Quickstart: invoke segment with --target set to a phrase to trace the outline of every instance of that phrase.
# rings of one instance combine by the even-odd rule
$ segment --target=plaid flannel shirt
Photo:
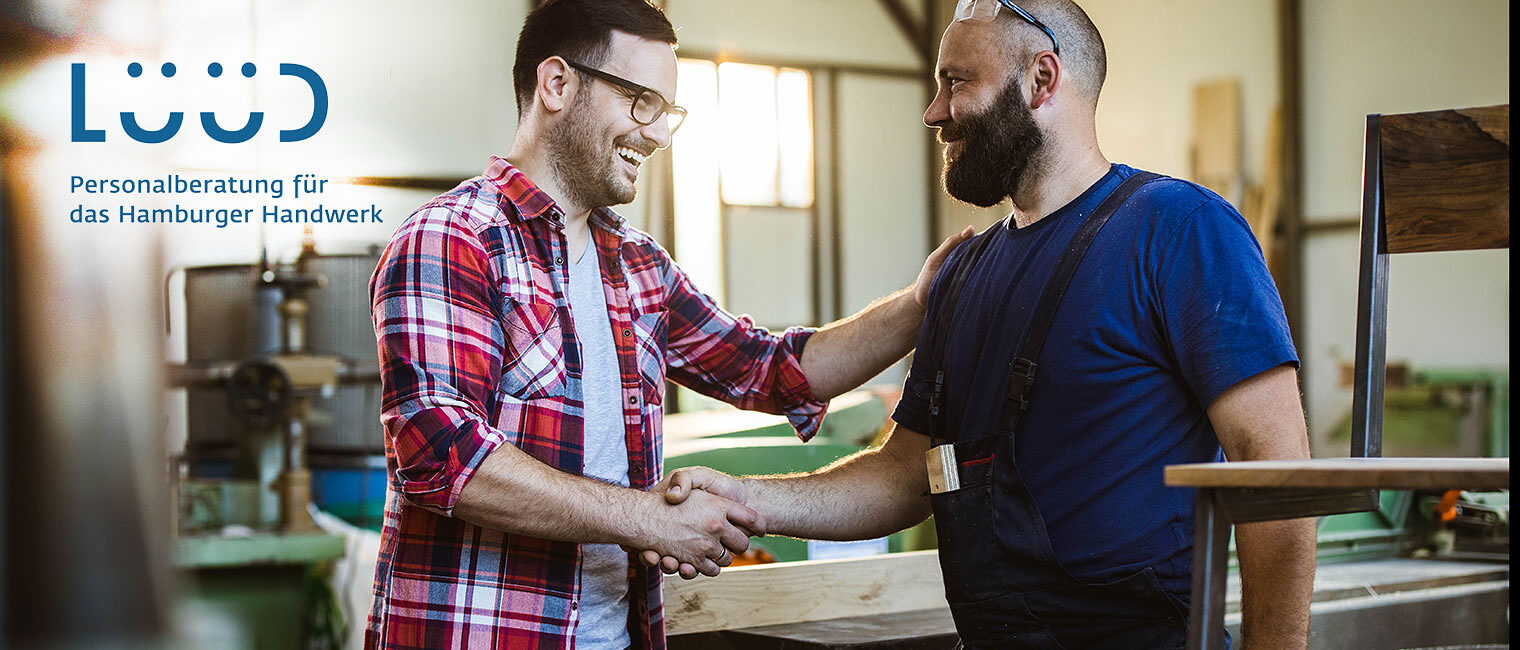
[[[562,211],[520,171],[493,155],[485,173],[430,201],[399,226],[371,279],[370,288],[383,387],[382,411],[390,485],[366,646],[392,648],[573,648],[578,613],[580,545],[485,529],[450,516],[462,490],[485,456],[502,444],[513,444],[541,462],[572,474],[583,473],[582,366],[565,287],[568,270]],[[697,289],[663,249],[610,210],[598,208],[590,217],[622,378],[630,484],[635,489],[648,489],[662,477],[661,413],[666,378],[743,408],[786,414],[804,441],[816,432],[827,404],[814,399],[800,365],[800,350],[812,331],[794,327],[780,336],[724,311]],[[630,634],[636,648],[664,648],[660,572],[630,562]]]

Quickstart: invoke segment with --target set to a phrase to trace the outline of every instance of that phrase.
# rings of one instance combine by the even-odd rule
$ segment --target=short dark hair
[[[600,67],[609,55],[611,32],[615,30],[638,37],[676,45],[677,40],[674,29],[662,10],[645,0],[550,0],[527,15],[518,39],[513,70],[513,77],[519,121],[532,102],[538,64],[556,55],[591,67]]]

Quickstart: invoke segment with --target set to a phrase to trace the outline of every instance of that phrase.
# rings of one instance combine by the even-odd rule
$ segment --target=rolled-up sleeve
[[[391,478],[393,489],[411,503],[450,516],[462,490],[483,458],[503,442],[506,437],[488,423],[487,406],[499,379],[504,347],[488,256],[477,234],[446,206],[421,209],[401,226],[383,255],[370,282],[372,317],[376,332],[382,388],[382,421],[397,470]]]
[[[666,306],[669,316],[667,364],[671,378],[688,388],[743,409],[785,415],[802,440],[807,441],[816,434],[827,409],[827,403],[814,397],[801,365],[802,350],[814,329],[794,326],[779,336],[755,324],[748,315],[736,316],[718,307],[713,299],[697,289],[679,266],[667,258],[665,262],[664,283],[667,290]]]

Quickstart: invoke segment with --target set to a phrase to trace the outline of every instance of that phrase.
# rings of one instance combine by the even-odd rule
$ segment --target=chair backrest
[[[1381,457],[1389,254],[1399,253],[1509,248],[1509,105],[1367,117],[1362,193],[1361,244],[1351,455],[1355,457]]]

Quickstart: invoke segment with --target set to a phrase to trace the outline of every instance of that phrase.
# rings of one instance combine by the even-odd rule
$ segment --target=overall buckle
[[[1028,393],[1034,382],[1037,366],[1035,362],[1022,357],[1016,357],[1011,364],[1007,385],[1007,399],[1017,402],[1019,411],[1027,410],[1029,404]]]

